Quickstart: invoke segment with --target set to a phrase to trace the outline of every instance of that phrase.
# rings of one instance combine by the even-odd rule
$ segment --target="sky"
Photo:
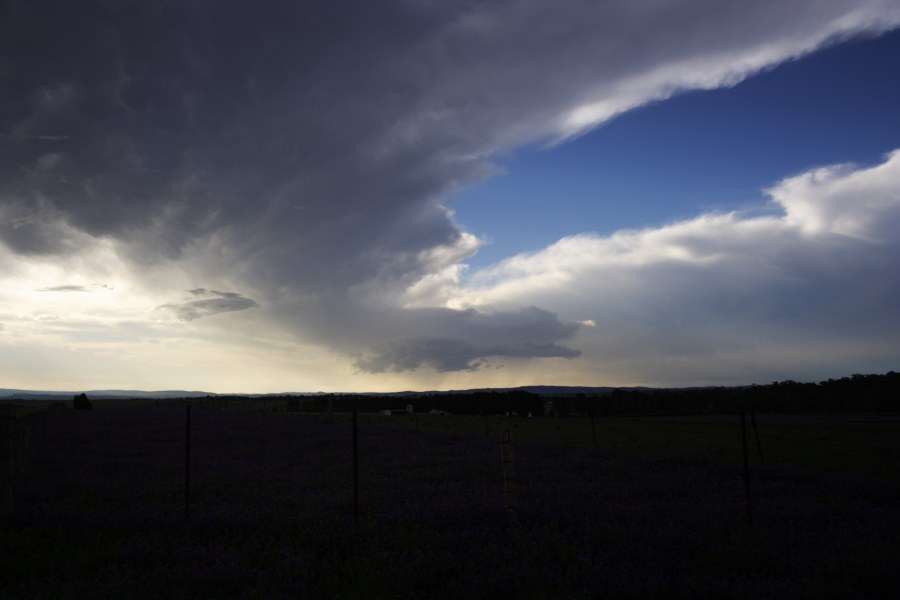
[[[57,390],[128,389],[227,392],[400,391],[531,385],[690,386],[805,381],[898,369],[900,357],[900,0],[790,0],[726,3],[715,0],[624,2],[513,0],[473,3],[409,0],[372,3],[270,1],[2,0],[0,15],[0,388]]]

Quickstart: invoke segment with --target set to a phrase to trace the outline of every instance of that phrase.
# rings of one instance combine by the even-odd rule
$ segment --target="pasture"
[[[147,597],[285,598],[510,597],[522,598],[673,597],[817,598],[882,597],[900,585],[893,558],[900,528],[896,422],[772,422],[760,417],[758,425],[766,465],[759,465],[754,441],[750,445],[753,523],[746,519],[740,427],[733,417],[723,421],[628,419],[589,419],[359,415],[359,520],[354,520],[350,417],[228,410],[193,409],[189,513],[185,514],[185,411],[180,406],[133,406],[126,409],[63,414],[51,419],[33,469],[17,483],[17,511],[4,520],[0,598]],[[515,523],[508,519],[504,504],[498,432],[512,430],[517,484]]]
[[[433,429],[472,435],[494,435],[503,428],[510,428],[519,442],[559,444],[587,447],[592,446],[641,459],[663,459],[675,456],[690,457],[707,462],[737,465],[743,458],[739,415],[710,415],[679,417],[596,417],[591,424],[590,418],[522,418],[418,415],[398,418],[371,415],[368,422],[401,427],[414,427],[424,431]],[[900,481],[900,415],[855,415],[758,415],[755,431],[749,417],[747,422],[750,459],[758,463],[760,451],[756,444],[757,435],[764,462],[787,465],[823,474],[862,476]]]

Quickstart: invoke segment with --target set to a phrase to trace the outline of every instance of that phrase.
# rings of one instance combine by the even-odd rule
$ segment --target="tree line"
[[[592,394],[540,395],[521,390],[395,395],[330,394],[301,397],[286,397],[289,407],[309,412],[348,411],[405,410],[410,404],[415,412],[445,411],[453,414],[488,415],[505,414],[521,416],[562,416],[724,413],[747,411],[767,413],[788,413],[897,412],[900,407],[900,373],[891,371],[885,374],[854,375],[815,383],[786,380],[769,384],[732,387],[717,387],[642,389],[617,388],[605,393]]]

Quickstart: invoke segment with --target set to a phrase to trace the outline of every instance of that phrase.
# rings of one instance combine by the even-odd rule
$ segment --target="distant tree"
[[[92,410],[92,404],[84,392],[73,397],[73,406],[74,410]]]

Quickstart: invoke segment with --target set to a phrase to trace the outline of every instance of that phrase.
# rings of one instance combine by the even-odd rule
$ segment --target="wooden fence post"
[[[358,415],[355,409],[352,413],[352,453],[353,475],[353,501],[354,523],[357,528],[359,524],[359,488],[358,465]]]
[[[748,451],[745,413],[741,412],[740,416],[741,424],[742,443],[743,451],[744,475],[746,494],[746,507],[748,523],[752,525],[752,506],[750,484],[750,479]]]
[[[755,417],[755,414],[751,411],[750,416],[755,436],[757,448],[761,466],[764,466],[763,452],[762,452],[757,424]]]
[[[517,481],[512,446],[512,437],[510,429],[504,429],[501,433],[501,458],[503,474],[504,504],[508,519],[511,524],[516,524],[518,520],[517,491]]]
[[[15,450],[16,428],[15,412],[17,407],[13,405],[1,405],[0,410],[0,417],[2,421],[0,425],[0,443],[2,443],[2,464],[0,464],[0,516],[7,516],[13,513],[15,502],[15,479],[16,473]]]
[[[188,403],[186,406],[186,427],[185,460],[185,479],[184,502],[184,511],[185,517],[189,517],[190,499],[190,466],[191,444],[191,407]]]
[[[595,446],[597,446],[597,440],[595,424],[593,411],[589,410],[590,421],[592,434],[593,444]]]

